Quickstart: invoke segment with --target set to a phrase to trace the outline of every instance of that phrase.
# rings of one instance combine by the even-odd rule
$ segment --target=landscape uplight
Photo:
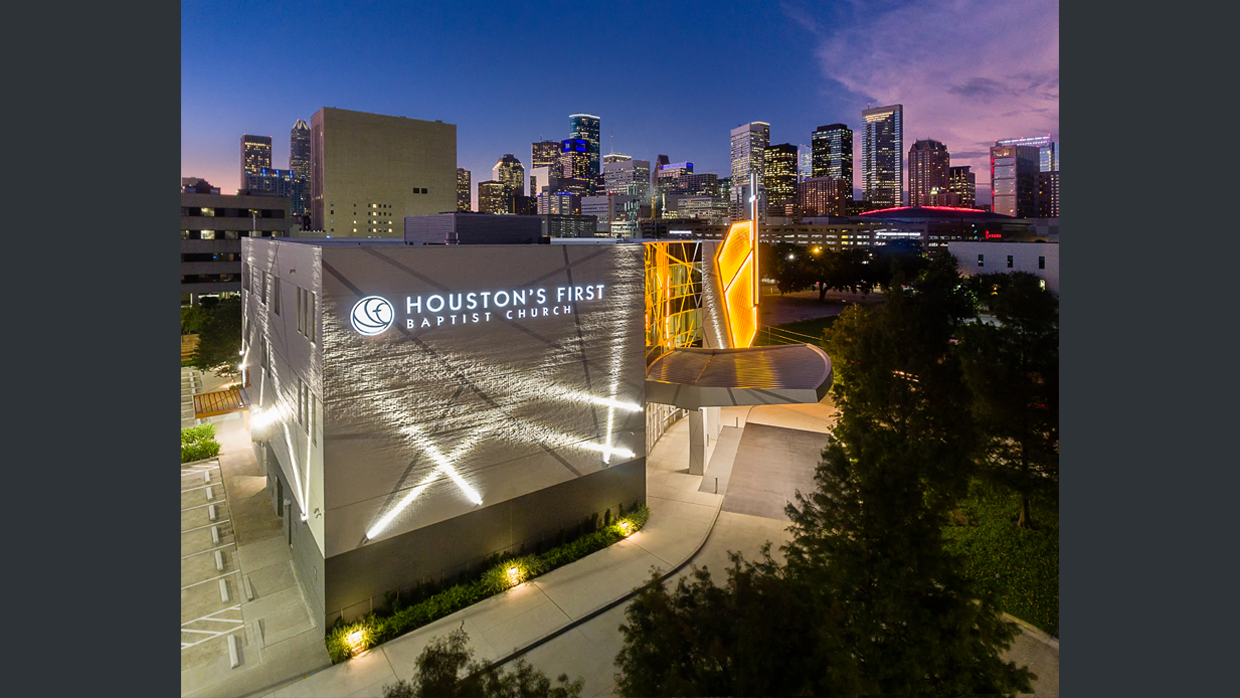
[[[627,537],[633,532],[631,524],[627,521],[619,521],[619,527],[623,536]]]
[[[361,628],[354,631],[346,636],[346,642],[354,655],[365,649],[364,639],[365,641],[364,632]]]
[[[520,581],[519,571],[517,567],[513,566],[507,570],[507,575],[509,583],[513,586],[516,586]]]

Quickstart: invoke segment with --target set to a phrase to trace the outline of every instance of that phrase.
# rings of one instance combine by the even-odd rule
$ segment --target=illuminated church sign
[[[573,314],[579,303],[603,300],[605,284],[592,284],[541,288],[430,294],[405,297],[403,326],[408,330],[427,330],[439,327],[490,322],[498,318],[514,321],[527,321]],[[392,304],[380,296],[366,296],[354,306],[351,316],[353,327],[360,335],[373,336],[382,333],[395,323]]]

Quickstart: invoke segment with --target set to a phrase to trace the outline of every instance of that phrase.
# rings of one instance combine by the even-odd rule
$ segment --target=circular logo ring
[[[383,333],[392,326],[394,319],[394,308],[388,300],[380,296],[368,296],[359,300],[353,307],[350,317],[353,328],[360,334],[367,336],[373,336]]]

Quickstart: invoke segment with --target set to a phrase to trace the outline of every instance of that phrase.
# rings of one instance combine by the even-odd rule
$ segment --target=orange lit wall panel
[[[723,287],[723,303],[725,307],[730,341],[733,348],[743,348],[751,346],[757,327],[757,297],[756,292],[758,275],[753,221],[741,221],[732,225],[716,257],[716,265]]]

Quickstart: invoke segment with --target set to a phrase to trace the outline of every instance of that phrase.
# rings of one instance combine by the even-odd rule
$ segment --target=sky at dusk
[[[457,165],[471,171],[474,190],[504,153],[513,153],[528,168],[532,141],[568,138],[568,115],[587,112],[601,118],[601,149],[652,161],[660,154],[695,163],[695,171],[729,176],[730,129],[753,120],[771,123],[771,143],[808,144],[816,126],[842,122],[855,130],[855,187],[861,188],[861,109],[900,102],[904,107],[904,155],[917,138],[944,141],[955,165],[974,165],[980,203],[989,202],[988,149],[996,139],[1049,134],[1059,141],[1059,2],[888,1],[788,2],[617,2],[572,4],[404,2],[296,3],[183,2],[181,6],[181,177],[202,176],[229,194],[240,186],[240,135],[272,136],[274,168],[288,168],[290,127],[326,106],[457,124]]]

